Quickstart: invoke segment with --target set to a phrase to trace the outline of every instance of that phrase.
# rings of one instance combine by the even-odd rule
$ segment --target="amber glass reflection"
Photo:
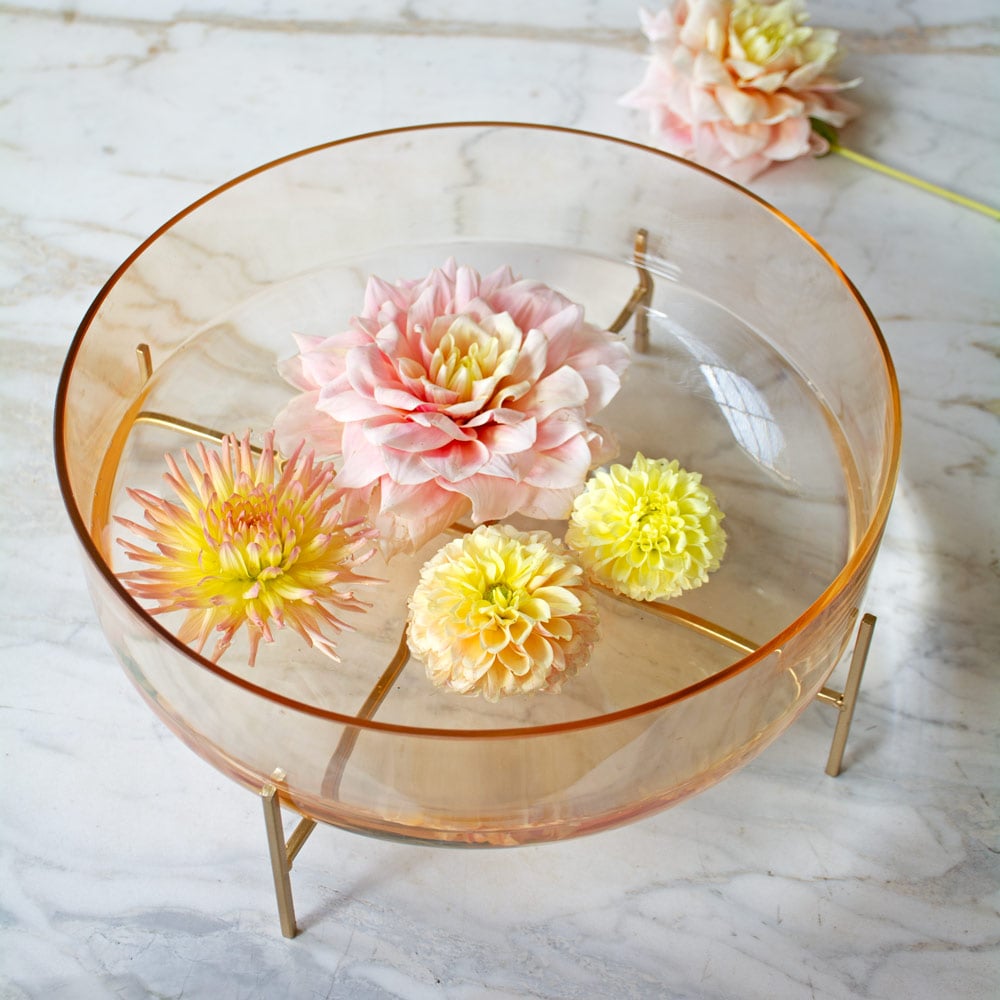
[[[70,350],[57,400],[56,447],[61,486],[83,547],[88,579],[102,626],[130,677],[151,707],[194,751],[247,787],[258,788],[281,768],[283,800],[318,819],[377,835],[460,844],[505,845],[577,835],[645,815],[705,788],[753,757],[790,724],[821,688],[849,639],[888,510],[899,450],[898,396],[890,361],[868,309],[832,261],[790,222],[746,192],[698,168],[645,148],[590,134],[531,126],[463,124],[379,133],[306,151],[234,180],[164,226],[118,270],[87,315]],[[372,713],[361,711],[399,643],[406,598],[427,551],[380,569],[387,579],[355,634],[342,639],[343,666],[320,665],[285,635],[249,669],[235,648],[215,666],[176,641],[169,621],[155,621],[126,594],[113,573],[123,567],[111,518],[124,509],[124,486],[157,487],[164,452],[191,446],[184,433],[149,421],[153,411],[227,431],[264,430],[292,392],[275,374],[275,362],[293,351],[291,333],[335,333],[359,310],[366,274],[417,278],[452,255],[485,271],[507,263],[582,302],[591,320],[611,322],[636,283],[631,249],[638,229],[648,230],[647,264],[656,288],[648,309],[649,349],[636,351],[624,389],[600,419],[617,433],[626,462],[636,450],[702,471],[726,510],[730,551],[712,582],[669,606],[710,625],[706,635],[657,610],[600,597],[604,636],[591,664],[559,695],[508,699],[498,706],[434,690],[417,662],[407,662]],[[135,363],[138,344],[148,344],[155,373],[148,381]],[[751,653],[718,636],[744,636]]]

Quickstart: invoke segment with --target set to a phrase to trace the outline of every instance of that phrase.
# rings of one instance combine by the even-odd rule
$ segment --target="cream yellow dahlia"
[[[724,516],[717,504],[713,492],[702,484],[701,475],[681,469],[677,461],[651,460],[637,453],[630,469],[618,464],[594,474],[574,503],[565,541],[598,583],[638,601],[673,597],[706,581],[708,573],[718,568],[726,547],[726,535],[720,524]]]
[[[597,636],[597,607],[585,584],[583,569],[547,531],[521,532],[508,525],[485,525],[443,546],[422,568],[419,584],[410,599],[408,641],[412,653],[424,663],[431,682],[457,692],[483,696],[491,703],[506,695],[544,690],[555,691],[587,661]]]
[[[128,489],[129,497],[143,508],[146,525],[116,516],[116,521],[153,544],[152,550],[118,538],[129,557],[148,567],[118,575],[135,598],[157,602],[149,613],[188,612],[177,634],[200,653],[212,631],[222,633],[211,656],[216,662],[244,624],[249,632],[249,664],[253,666],[260,641],[273,642],[272,625],[290,627],[321,652],[336,660],[336,648],[324,629],[350,629],[333,611],[363,610],[368,606],[356,597],[353,587],[375,581],[354,572],[374,551],[370,543],[374,532],[360,524],[341,521],[341,492],[333,488],[334,468],[297,448],[279,469],[273,447],[273,434],[269,434],[256,462],[247,434],[241,441],[227,435],[217,453],[198,445],[198,460],[182,452],[190,483],[173,457],[167,454],[165,480],[180,500],[180,505],[143,490]]]
[[[858,81],[841,82],[831,72],[838,55],[839,33],[833,29],[810,27],[803,0],[675,0],[656,14],[640,11],[643,29],[651,43],[651,56],[643,82],[622,99],[629,106],[648,109],[654,138],[667,150],[691,158],[744,184],[776,162],[825,153],[830,145],[813,127],[814,120],[835,131],[859,110],[839,95]]]

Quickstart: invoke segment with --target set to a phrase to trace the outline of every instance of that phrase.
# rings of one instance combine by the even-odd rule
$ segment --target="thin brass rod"
[[[288,840],[286,847],[287,866],[290,870],[296,857],[304,844],[317,825],[317,821],[308,817],[303,817],[297,825]]]
[[[603,586],[591,583],[592,587],[609,597],[664,619],[672,621],[742,653],[752,653],[760,647],[750,640],[715,623],[680,609],[655,602],[638,601]]]
[[[136,348],[136,354],[141,383],[144,385],[151,377],[153,373],[153,366],[150,348],[148,344],[144,343],[139,343]]]
[[[393,657],[376,682],[357,714],[359,719],[371,719],[392,688],[410,657],[407,641],[407,630],[404,626],[398,647]],[[334,800],[338,798],[341,783],[346,766],[360,735],[360,730],[356,727],[349,727],[342,735],[327,767],[321,788],[322,795]]]
[[[221,444],[226,434],[213,428],[154,411],[140,411],[133,420],[133,424],[144,423],[182,432],[215,444]],[[280,471],[284,461],[282,456],[276,453],[274,457],[275,464]],[[260,455],[264,449],[257,445],[251,445],[250,449],[253,454]]]
[[[196,423],[155,411],[139,411],[134,420],[135,424],[143,423],[181,432],[217,444],[223,441],[224,433],[215,429]]]
[[[633,259],[638,275],[638,282],[625,306],[607,329],[615,334],[621,331],[633,315],[635,316],[634,346],[637,353],[647,353],[649,342],[648,319],[648,308],[651,303],[654,288],[652,279],[645,265],[645,259],[647,248],[648,232],[644,229],[637,229],[634,241]],[[636,313],[640,305],[644,307]]]
[[[839,713],[826,768],[826,773],[834,778],[841,773],[843,757],[852,722],[856,702],[877,618],[871,614],[865,614],[862,618],[858,631],[843,694],[824,689],[820,694],[827,693],[826,701],[832,701],[837,706]]]
[[[295,938],[297,930],[289,873],[290,867],[284,837],[280,805],[274,784],[267,784],[261,790],[261,795],[277,904],[282,934],[287,938]]]

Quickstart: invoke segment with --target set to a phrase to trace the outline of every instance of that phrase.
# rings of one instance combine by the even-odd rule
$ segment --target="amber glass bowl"
[[[463,122],[360,136],[291,155],[225,184],[163,226],[118,269],[89,309],[72,344],[58,391],[55,428],[58,471],[100,622],[128,675],[149,705],[196,753],[250,789],[276,780],[282,801],[315,818],[363,833],[463,845],[507,845],[574,836],[643,816],[704,789],[755,756],[791,723],[820,690],[848,643],[889,509],[900,448],[898,391],[887,350],[868,308],[834,262],[796,225],[744,190],[690,164],[636,144],[571,130],[512,124]],[[400,644],[409,595],[423,563],[447,538],[368,570],[387,581],[371,590],[372,605],[338,641],[343,663],[331,663],[284,630],[250,668],[238,642],[215,664],[176,639],[177,621],[149,615],[115,576],[126,567],[114,515],[137,516],[124,489],[135,486],[163,493],[163,459],[213,431],[262,434],[294,392],[276,373],[276,362],[296,351],[292,335],[338,333],[361,308],[366,277],[420,278],[450,257],[486,272],[506,264],[584,304],[588,320],[609,327],[630,300],[638,307],[622,330],[634,353],[621,392],[597,419],[616,433],[625,464],[638,451],[701,472],[726,514],[727,556],[707,584],[677,600],[646,605],[598,594],[602,635],[590,663],[557,694],[513,696],[494,703],[438,690]]]

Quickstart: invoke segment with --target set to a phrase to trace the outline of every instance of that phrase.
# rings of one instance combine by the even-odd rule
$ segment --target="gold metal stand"
[[[318,822],[308,817],[301,818],[286,845],[284,837],[280,803],[275,784],[266,784],[261,790],[266,830],[281,930],[284,937],[293,938],[298,934],[289,874],[294,860]],[[278,770],[271,776],[278,782],[284,779],[284,773]]]
[[[835,706],[839,713],[826,768],[826,773],[835,778],[841,773],[843,757],[853,717],[856,702],[877,618],[868,612],[862,618],[857,634],[848,674],[843,693],[824,687],[817,696],[817,700]]]
[[[638,229],[635,234],[633,253],[633,259],[638,275],[638,282],[625,306],[608,328],[612,333],[619,333],[634,314],[635,318],[633,347],[637,353],[647,353],[649,344],[648,309],[651,303],[654,289],[653,281],[645,265],[648,233],[645,229]],[[640,305],[644,308],[636,312]]]

